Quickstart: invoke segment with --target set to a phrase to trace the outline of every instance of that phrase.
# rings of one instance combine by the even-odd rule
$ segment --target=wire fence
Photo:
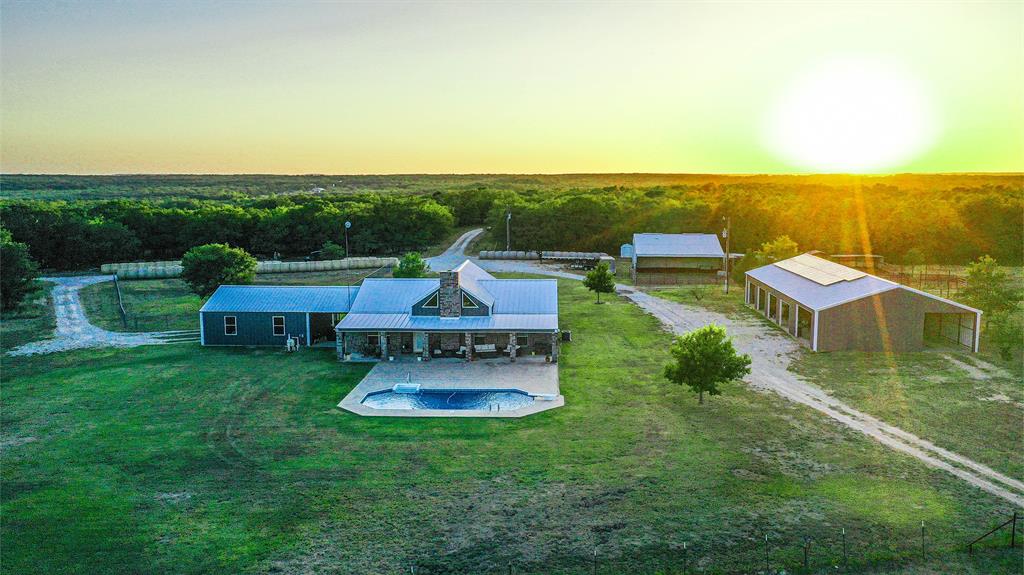
[[[873,272],[885,279],[916,289],[948,298],[956,296],[967,284],[966,278],[960,274],[961,269],[948,266],[923,266],[919,268],[906,269],[894,266],[884,265]]]
[[[918,564],[934,560],[945,562],[968,559],[968,544],[972,550],[1019,547],[1021,523],[1015,513],[1012,520],[1008,520],[979,541],[971,543],[961,529],[928,525],[925,521],[914,527],[879,531],[876,527],[867,531],[831,526],[804,532],[781,532],[777,530],[750,533],[740,541],[707,540],[697,536],[689,540],[681,536],[675,541],[657,545],[630,547],[614,546],[610,540],[585,552],[567,553],[556,558],[534,561],[516,558],[513,550],[483,559],[454,555],[422,558],[408,563],[403,572],[416,575],[488,574],[538,575],[543,574],[613,575],[759,574],[764,575],[828,573],[848,573]]]
[[[118,275],[114,273],[113,278],[117,300],[118,308],[123,327],[127,329],[128,325],[127,314],[123,302]]]
[[[684,286],[720,286],[724,284],[724,277],[713,273],[681,273],[659,272],[636,272],[634,279],[634,284],[639,287],[661,287]]]

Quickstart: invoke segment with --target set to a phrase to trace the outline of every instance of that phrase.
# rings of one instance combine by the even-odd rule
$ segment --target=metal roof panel
[[[669,234],[655,233],[636,233],[633,237],[634,255],[640,257],[664,256],[671,257],[712,257],[723,258],[725,254],[717,235],[700,233]]]
[[[312,313],[341,313],[348,312],[353,302],[358,299],[359,286],[282,286],[260,285],[221,285],[202,307],[200,312],[289,312]]]

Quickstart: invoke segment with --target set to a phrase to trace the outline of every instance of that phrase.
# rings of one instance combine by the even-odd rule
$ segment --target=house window
[[[272,316],[273,334],[275,336],[285,336],[285,316]]]
[[[424,308],[437,308],[439,304],[438,303],[438,293],[435,292],[423,305]]]
[[[462,308],[477,308],[478,306],[467,294],[463,293],[462,296]]]
[[[224,335],[237,335],[237,321],[236,316],[224,316]]]
[[[380,336],[377,334],[368,334],[367,337],[367,342],[369,346],[374,347],[379,347],[380,343]]]
[[[517,347],[527,347],[529,344],[529,339],[528,335],[516,335],[516,343]]]

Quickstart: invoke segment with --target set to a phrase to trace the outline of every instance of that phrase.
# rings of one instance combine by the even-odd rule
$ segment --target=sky
[[[1024,172],[1024,2],[688,3],[580,3],[102,2],[49,3],[0,1],[0,171],[7,173],[570,173],[593,172],[731,173],[881,172]]]

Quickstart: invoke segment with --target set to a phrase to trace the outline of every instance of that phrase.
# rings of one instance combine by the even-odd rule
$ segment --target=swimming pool
[[[522,408],[534,404],[535,398],[519,390],[490,390],[456,389],[446,390],[437,389],[433,390],[422,390],[412,393],[397,392],[393,390],[380,391],[367,394],[361,402],[364,406],[380,409],[413,410],[461,410],[508,411]]]

